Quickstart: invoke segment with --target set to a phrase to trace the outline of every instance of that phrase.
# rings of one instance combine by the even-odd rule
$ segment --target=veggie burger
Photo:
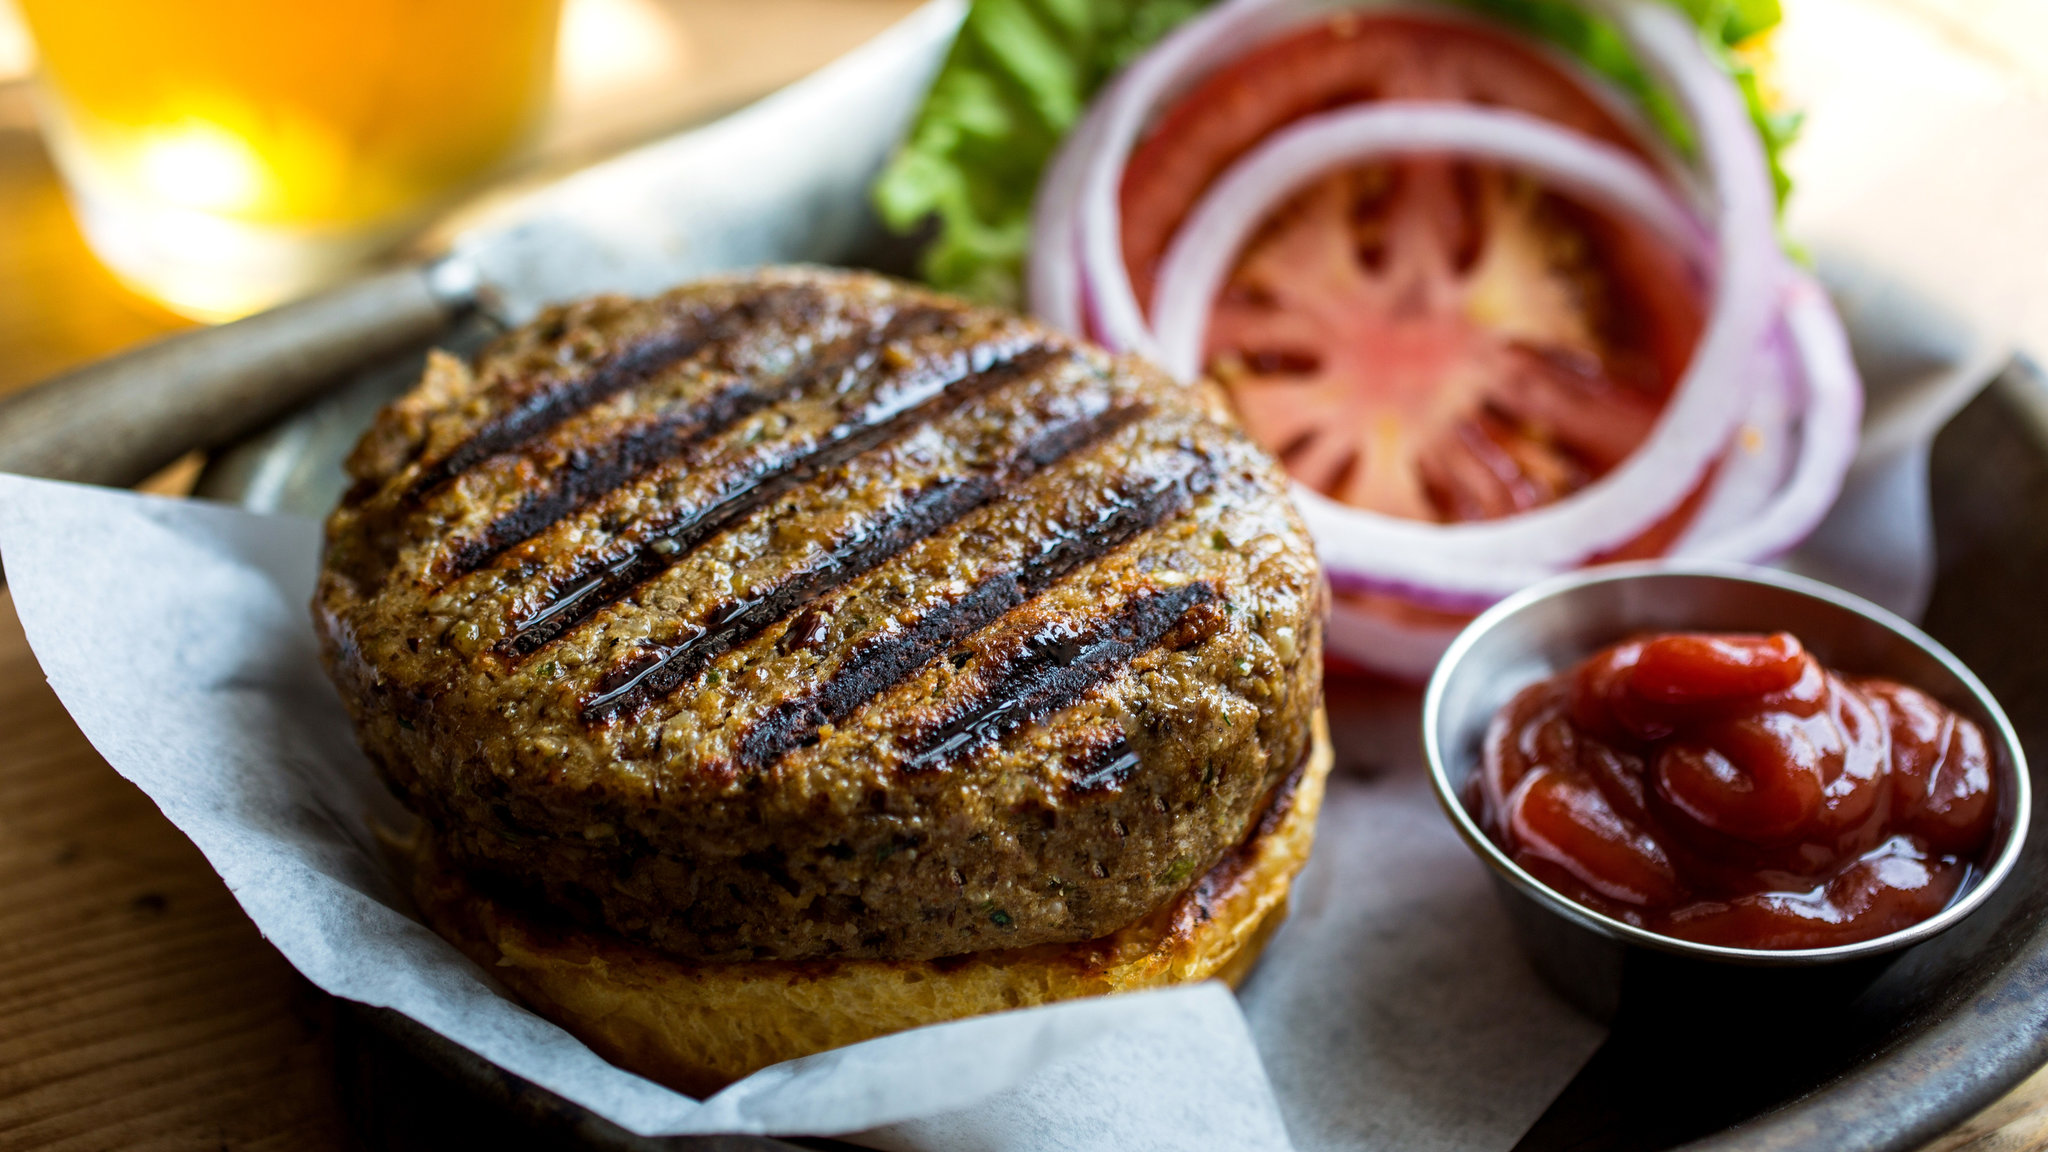
[[[417,388],[382,412],[348,463],[354,486],[330,520],[315,612],[328,666],[385,781],[423,818],[415,892],[431,922],[531,1004],[625,1067],[703,1093],[770,1063],[936,1020],[1081,995],[1240,974],[1274,926],[1307,850],[1329,757],[1319,732],[1322,584],[1310,544],[1271,461],[1237,429],[1213,388],[1190,388],[1033,322],[862,273],[774,268],[685,287],[648,301],[599,298],[547,313],[469,365],[437,356]]]

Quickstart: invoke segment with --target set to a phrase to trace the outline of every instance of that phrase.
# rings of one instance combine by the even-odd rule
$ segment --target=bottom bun
[[[562,926],[479,894],[420,837],[414,895],[431,925],[538,1011],[620,1066],[692,1095],[706,1095],[765,1066],[918,1026],[1086,996],[1132,991],[1216,978],[1237,984],[1284,918],[1290,884],[1309,854],[1332,755],[1324,716],[1317,712],[1312,748],[1249,837],[1178,898],[1124,929],[1092,941],[980,952],[930,961],[766,961],[700,964],[682,961],[610,934]]]

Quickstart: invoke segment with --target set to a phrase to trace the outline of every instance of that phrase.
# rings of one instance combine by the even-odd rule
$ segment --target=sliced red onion
[[[1088,335],[1083,299],[1084,289],[1079,258],[1079,196],[1088,159],[1092,156],[1102,132],[1107,106],[1117,87],[1113,82],[1073,129],[1040,184],[1034,200],[1031,227],[1032,243],[1027,266],[1027,301],[1034,315],[1075,335]]]
[[[1708,323],[1687,373],[1644,446],[1606,478],[1565,500],[1529,513],[1483,524],[1435,525],[1378,516],[1305,493],[1300,501],[1334,577],[1382,591],[1426,593],[1431,601],[1479,603],[1580,563],[1635,536],[1689,493],[1718,454],[1747,405],[1745,364],[1769,320],[1772,294],[1765,289],[1777,259],[1770,184],[1759,145],[1733,90],[1683,20],[1643,0],[1601,0],[1649,66],[1666,80],[1691,123],[1717,207],[1715,246],[1723,255]],[[1122,259],[1117,197],[1124,164],[1140,131],[1163,103],[1250,44],[1325,7],[1300,0],[1234,0],[1183,27],[1135,63],[1104,106],[1103,129],[1082,177],[1080,216],[1082,274],[1098,336],[1113,348],[1156,356],[1161,350],[1134,297]]]
[[[1673,555],[1760,563],[1781,557],[1812,532],[1835,502],[1857,448],[1863,401],[1860,379],[1850,354],[1848,339],[1822,287],[1802,273],[1792,280],[1782,317],[1797,360],[1802,405],[1797,460],[1786,482],[1740,524],[1683,544]]]
[[[1345,11],[1408,6],[1401,0],[1231,0],[1173,32],[1122,73],[1093,102],[1083,128],[1070,133],[1041,183],[1034,218],[1030,300],[1035,313],[1065,327],[1072,316],[1092,317],[1088,333],[1114,351],[1149,347],[1150,330],[1123,263],[1120,191],[1125,166],[1140,136],[1164,105],[1247,48],[1314,19]],[[1643,147],[1659,158],[1670,158],[1670,147],[1650,130],[1641,110],[1597,81],[1581,61],[1534,42],[1527,47],[1568,74],[1580,77],[1588,92],[1622,122],[1640,129]],[[1444,6],[1437,14],[1447,20],[1492,23],[1461,9]],[[1071,221],[1074,239],[1062,244],[1063,220]],[[1080,283],[1076,286],[1068,271],[1077,261]],[[1041,259],[1049,266],[1042,280],[1039,270]],[[1091,309],[1076,300],[1099,300]]]
[[[1726,252],[1714,291],[1712,312],[1691,362],[1646,440],[1628,459],[1600,480],[1547,507],[1493,521],[1445,525],[1397,518],[1343,505],[1312,492],[1296,493],[1328,568],[1378,590],[1430,589],[1434,600],[1489,601],[1549,575],[1572,568],[1639,535],[1685,498],[1721,453],[1750,401],[1748,361],[1755,355],[1774,293],[1769,271],[1754,253]]]
[[[1757,377],[1752,406],[1738,427],[1711,480],[1704,498],[1669,553],[1684,556],[1687,550],[1742,526],[1784,486],[1795,463],[1799,445],[1799,406],[1804,400],[1803,386],[1799,383],[1790,338],[1781,324],[1773,330],[1754,366]]]
[[[1834,502],[1855,449],[1861,413],[1861,389],[1840,323],[1819,286],[1802,273],[1792,279],[1782,320],[1754,364],[1764,379],[1740,436],[1723,458],[1705,503],[1669,555],[1760,563],[1774,560],[1802,541]],[[1325,639],[1332,651],[1366,669],[1401,681],[1425,680],[1458,628],[1454,625],[1402,621],[1337,598]],[[1426,592],[1412,599],[1431,604]],[[1755,445],[1742,442],[1753,433]]]
[[[1364,104],[1303,119],[1276,133],[1237,162],[1213,184],[1179,229],[1163,260],[1151,314],[1163,368],[1189,382],[1202,375],[1207,330],[1217,296],[1244,243],[1282,201],[1329,170],[1396,155],[1443,154],[1498,163],[1537,175],[1551,188],[1626,214],[1701,265],[1705,256],[1705,235],[1672,189],[1635,158],[1617,148],[1522,112],[1453,104],[1393,101]],[[1711,270],[1695,267],[1704,280]]]
[[[1150,345],[1150,329],[1122,261],[1119,191],[1125,166],[1140,136],[1163,107],[1223,63],[1297,24],[1347,10],[1400,6],[1397,0],[1229,0],[1179,27],[1126,68],[1114,90],[1096,98],[1103,115],[1100,135],[1090,141],[1080,191],[1080,224],[1083,276],[1096,299],[1102,340],[1115,350],[1144,350]],[[1701,135],[1709,191],[1718,195],[1728,177],[1738,174],[1711,137],[1725,134],[1728,115],[1702,115],[1694,95],[1724,80],[1706,57],[1686,25],[1670,17],[1660,29],[1657,5],[1646,0],[1591,0],[1617,17],[1650,66],[1675,80],[1689,74],[1709,82],[1680,84],[1679,103]],[[1740,107],[1734,107],[1734,124],[1746,131]],[[1445,8],[1447,18],[1465,17],[1456,7]]]
[[[1111,91],[1097,99],[1102,112],[1101,135],[1093,141],[1083,169],[1080,196],[1079,240],[1082,275],[1091,300],[1095,337],[1114,352],[1156,353],[1151,329],[1135,296],[1123,258],[1119,196],[1124,168],[1139,137],[1161,107],[1216,68],[1287,26],[1341,6],[1309,0],[1230,0],[1181,26],[1132,63]]]
[[[1681,543],[1686,552],[1758,560],[1796,543],[1834,498],[1852,446],[1861,390],[1826,300],[1804,289],[1781,319],[1775,285],[1780,265],[1767,172],[1747,117],[1687,23],[1652,0],[1585,0],[1612,17],[1650,71],[1665,83],[1691,128],[1713,228],[1705,250],[1721,254],[1712,309],[1691,366],[1648,444],[1600,484],[1550,508],[1505,520],[1507,549],[1476,542],[1466,526],[1404,524],[1430,541],[1417,552],[1400,540],[1391,548],[1360,549],[1346,545],[1361,513],[1307,492],[1299,500],[1325,554],[1333,586],[1341,590],[1387,592],[1433,607],[1473,611],[1523,583],[1570,567],[1636,534],[1689,494],[1706,465],[1721,460],[1706,502]],[[1294,25],[1331,12],[1379,5],[1355,0],[1230,0],[1182,27],[1138,60],[1091,109],[1088,132],[1072,135],[1049,179],[1043,213],[1053,224],[1034,237],[1033,301],[1042,314],[1069,327],[1080,324],[1113,349],[1155,355],[1162,349],[1135,298],[1123,260],[1119,196],[1123,170],[1141,133],[1163,107],[1222,63]],[[1386,674],[1423,677],[1456,628],[1403,623],[1339,601],[1329,630],[1332,649]],[[1711,436],[1676,412],[1684,395],[1735,391],[1726,407],[1698,400],[1694,405],[1732,414]],[[1595,488],[1631,486],[1657,494],[1614,501],[1634,513],[1600,525],[1600,514],[1579,511]],[[1759,452],[1727,438],[1737,419],[1762,438]],[[1649,476],[1685,456],[1698,458],[1682,475]],[[1332,543],[1353,563],[1335,563]],[[1798,363],[1786,371],[1787,346]]]
[[[1231,167],[1208,191],[1176,235],[1162,266],[1153,312],[1159,355],[1167,369],[1185,380],[1199,376],[1213,302],[1244,241],[1283,199],[1325,171],[1399,153],[1448,153],[1498,162],[1533,172],[1561,191],[1624,213],[1704,265],[1707,240],[1674,191],[1627,153],[1530,115],[1509,111],[1433,103],[1388,102],[1364,105],[1305,119],[1276,134]],[[1641,534],[1688,494],[1720,453],[1747,403],[1747,371],[1724,371],[1702,378],[1697,358],[1650,438],[1663,454],[1646,462],[1641,449],[1622,467],[1690,478],[1675,494],[1643,498],[1633,489],[1611,485],[1601,493],[1605,502],[1576,513],[1580,523],[1605,532],[1588,545],[1531,554],[1532,534],[1519,525],[1583,498],[1583,493],[1541,511],[1479,524],[1441,525],[1387,516],[1342,505],[1298,486],[1296,495],[1337,585],[1352,591],[1390,592],[1452,611],[1483,606],[1509,591]],[[1625,526],[1626,532],[1604,528],[1609,516]]]

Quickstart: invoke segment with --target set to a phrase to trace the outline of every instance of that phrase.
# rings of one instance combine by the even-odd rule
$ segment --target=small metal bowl
[[[1942,933],[1980,906],[2016,864],[2027,832],[2031,785],[2019,741],[2002,709],[1979,680],[1951,654],[1911,624],[1869,602],[1812,580],[1746,565],[1650,563],[1603,566],[1547,581],[1506,599],[1481,615],[1455,639],[1433,675],[1424,700],[1423,733],[1426,756],[1440,803],[1464,839],[1489,866],[1519,936],[1539,973],[1581,1008],[1602,1019],[1612,1017],[1630,961],[1650,954],[1668,969],[1672,960],[1784,970],[1882,958]],[[1481,828],[1462,800],[1465,783],[1480,761],[1483,737],[1494,714],[1524,687],[1557,674],[1610,644],[1641,634],[1668,631],[1793,632],[1826,666],[1848,673],[1889,677],[1924,691],[1982,726],[1996,762],[2000,790],[1993,839],[1977,875],[1946,909],[1927,920],[1882,937],[1828,948],[1769,950],[1716,946],[1660,935],[1599,913],[1549,888],[1513,861]]]

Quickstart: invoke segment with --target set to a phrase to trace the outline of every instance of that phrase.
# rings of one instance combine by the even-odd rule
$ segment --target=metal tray
[[[1767,988],[1674,986],[1653,969],[1632,973],[1609,1039],[1516,1147],[1518,1152],[1631,1152],[1656,1149],[1884,1150],[1914,1148],[1966,1120],[2048,1061],[2048,836],[2035,836],[2013,876],[1990,902],[1956,930],[1902,954],[1880,970]],[[2022,358],[1952,421],[1936,440],[1930,472],[1939,572],[1925,627],[1979,674],[2008,709],[2034,766],[2036,806],[2048,801],[2048,376]],[[719,1150],[848,1147],[834,1142],[730,1137],[643,1140],[501,1070],[396,1013],[345,1004],[339,1036],[340,1081],[362,1143],[380,1150],[480,1146],[635,1150]],[[417,377],[417,354],[366,372],[322,401],[216,459],[200,481],[199,494],[263,511],[323,516],[343,486],[339,462],[377,407]],[[441,346],[471,353],[493,334],[476,322],[448,333]],[[877,253],[868,263],[894,267],[898,253]]]

